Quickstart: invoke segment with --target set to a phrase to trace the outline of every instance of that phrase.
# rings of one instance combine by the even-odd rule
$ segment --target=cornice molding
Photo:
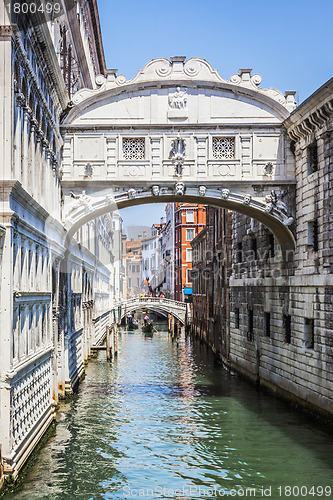
[[[290,138],[296,142],[308,136],[313,134],[329,124],[329,123],[333,118],[333,78],[332,78],[317,90],[296,109],[291,114],[284,122],[284,125]]]

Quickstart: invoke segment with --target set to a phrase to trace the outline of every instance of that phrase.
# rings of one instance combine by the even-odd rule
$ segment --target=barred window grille
[[[213,137],[213,157],[216,159],[235,159],[235,137]]]
[[[123,138],[123,155],[124,159],[129,160],[141,160],[145,158],[145,139],[143,138]]]

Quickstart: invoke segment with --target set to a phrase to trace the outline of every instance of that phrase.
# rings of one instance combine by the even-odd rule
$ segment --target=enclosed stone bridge
[[[284,95],[274,88],[260,88],[261,76],[251,74],[251,69],[241,69],[227,81],[205,60],[197,58],[174,57],[170,59],[154,59],[130,81],[113,70],[96,78],[97,89],[81,89],[73,98],[73,103],[62,123],[62,133],[64,138],[62,183],[63,201],[63,221],[67,230],[67,246],[80,226],[105,213],[130,206],[150,203],[179,201],[201,203],[218,206],[245,214],[265,224],[275,235],[282,248],[294,248],[295,178],[294,156],[283,123],[295,106],[293,91]]]
[[[136,297],[121,302],[117,305],[118,319],[119,322],[130,312],[141,309],[148,309],[163,315],[171,315],[184,325],[186,317],[187,303],[165,298],[151,297]]]

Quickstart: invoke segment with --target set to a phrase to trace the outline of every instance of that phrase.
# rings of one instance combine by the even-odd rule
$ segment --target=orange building
[[[191,241],[199,234],[206,224],[206,210],[204,205],[200,204],[183,203],[177,202],[175,205],[174,225],[175,223],[175,300],[184,301],[184,290],[187,294],[191,294],[192,284],[191,276],[192,262],[192,252]]]

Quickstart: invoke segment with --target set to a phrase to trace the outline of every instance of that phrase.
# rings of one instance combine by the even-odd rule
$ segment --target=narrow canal
[[[5,497],[22,500],[47,499],[51,500],[144,498],[181,499],[235,497],[306,498],[332,498],[332,436],[305,416],[290,409],[281,402],[256,390],[238,377],[215,365],[213,357],[206,347],[194,344],[188,339],[182,338],[178,343],[170,339],[164,327],[160,326],[151,339],[138,330],[134,333],[120,332],[118,359],[107,365],[104,352],[100,352],[88,365],[85,379],[73,401],[60,404],[59,421],[55,436],[51,438],[40,452],[37,460],[26,477],[21,490]]]

